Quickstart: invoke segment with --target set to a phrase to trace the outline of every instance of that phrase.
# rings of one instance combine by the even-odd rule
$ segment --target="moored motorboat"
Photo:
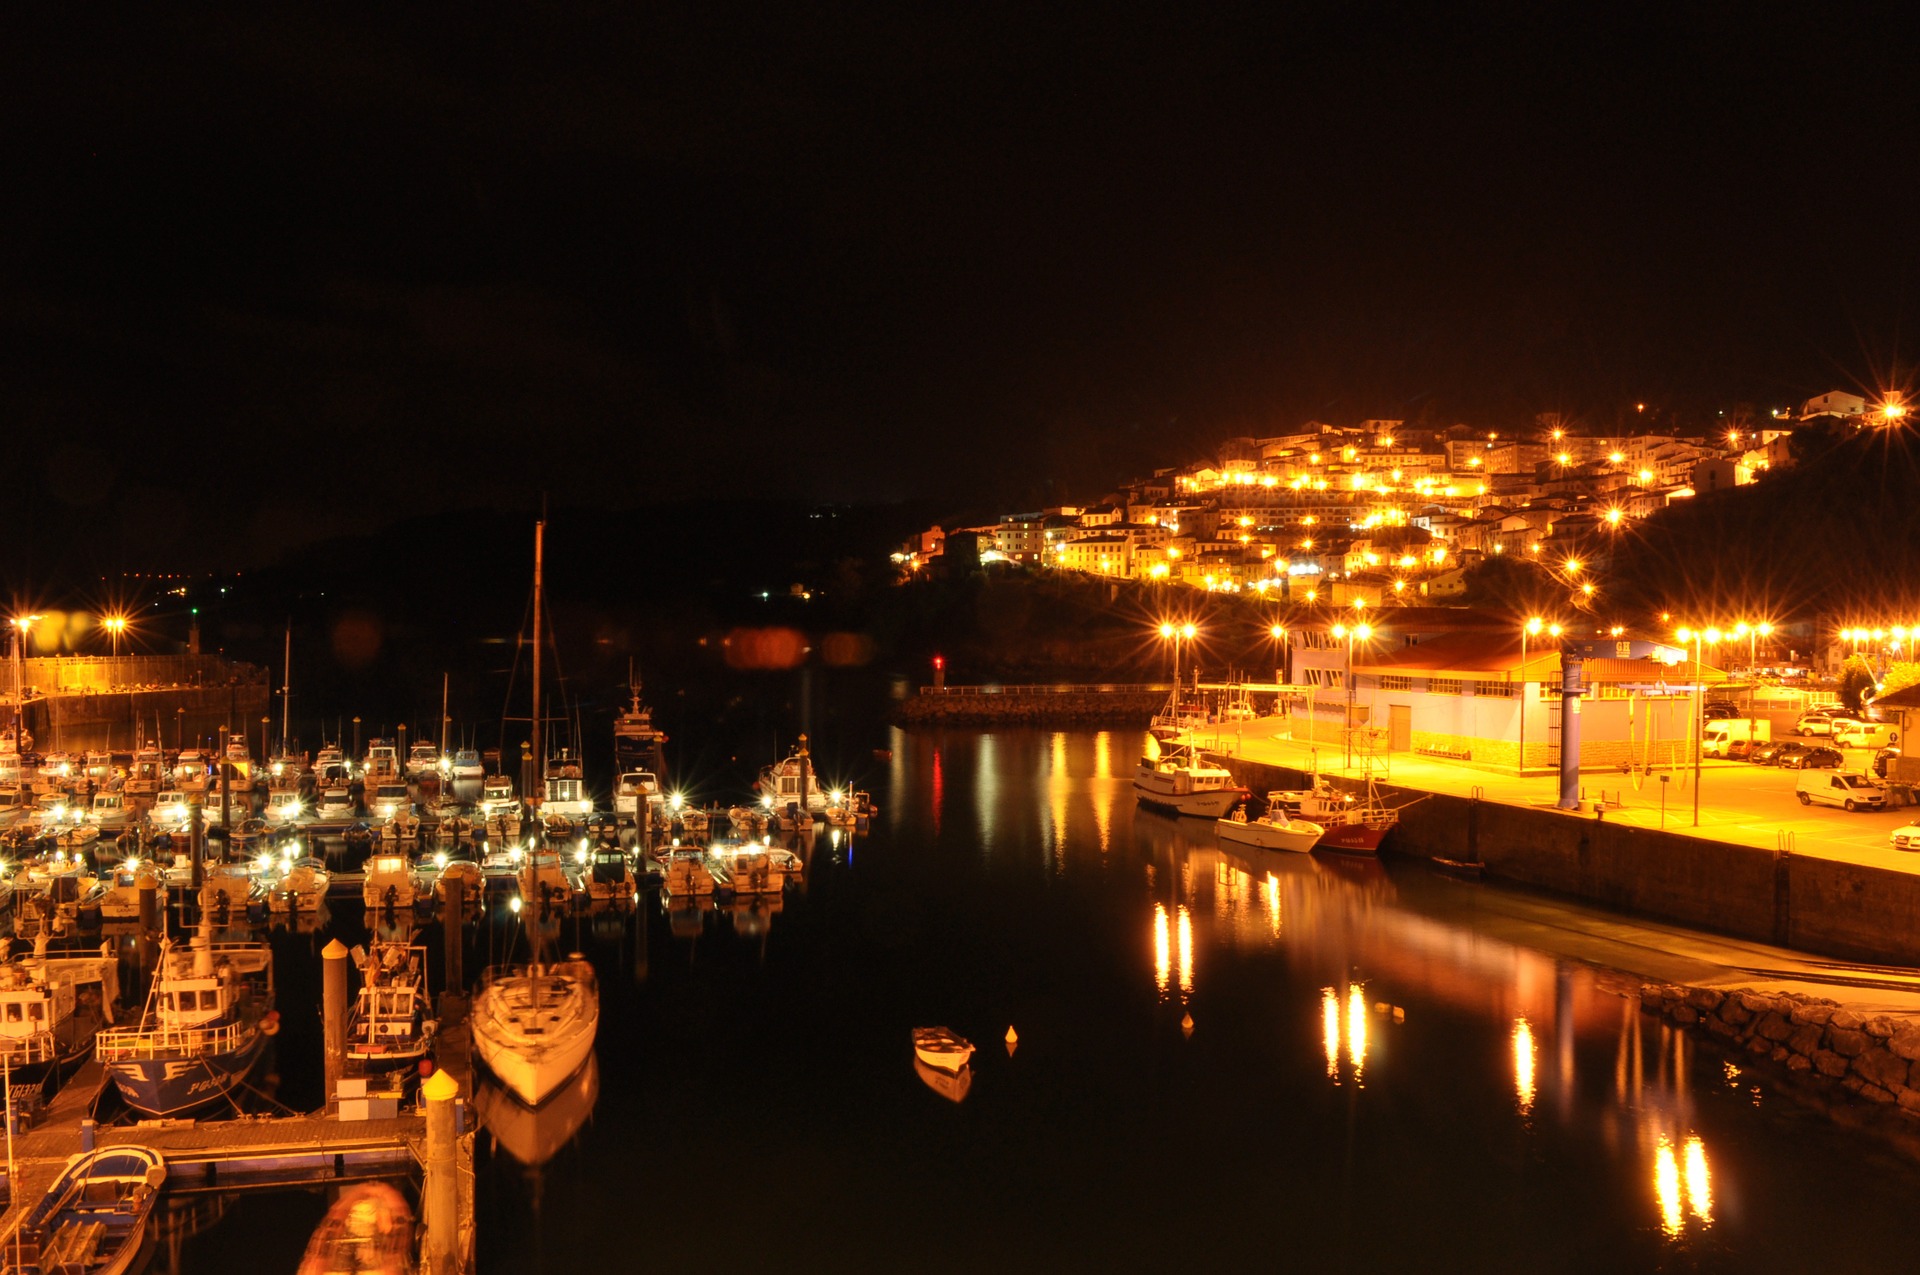
[[[1249,819],[1242,810],[1216,820],[1216,835],[1224,841],[1267,849],[1304,853],[1310,851],[1327,831],[1322,825],[1303,819],[1291,818],[1278,803],[1274,803],[1262,814]]]
[[[266,887],[269,910],[275,913],[317,912],[325,900],[331,881],[331,875],[324,859],[316,856],[303,856],[282,861],[280,874]]]
[[[716,887],[715,879],[707,863],[705,854],[697,848],[671,849],[656,858],[662,875],[662,890],[670,897],[693,896],[713,893]]]
[[[369,857],[365,867],[362,884],[363,903],[370,909],[387,908],[409,908],[414,904],[416,891],[410,862],[405,854],[384,850]]]
[[[364,1272],[373,1275],[401,1275],[414,1269],[415,1219],[404,1197],[393,1186],[377,1183],[362,1183],[345,1188],[314,1231],[295,1275],[345,1275]]]
[[[140,891],[144,882],[154,891],[156,916],[165,916],[169,903],[169,888],[161,867],[153,861],[130,857],[115,868],[105,885],[100,904],[102,918],[110,920],[134,920],[139,918]]]

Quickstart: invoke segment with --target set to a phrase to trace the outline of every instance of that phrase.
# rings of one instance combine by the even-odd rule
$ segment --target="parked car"
[[[1873,771],[1877,777],[1883,779],[1887,778],[1892,762],[1902,756],[1901,750],[1897,747],[1883,747],[1876,753],[1873,765]]]
[[[1759,764],[1777,764],[1782,750],[1790,748],[1799,749],[1807,746],[1784,740],[1776,741],[1760,741],[1748,755],[1747,760]]]
[[[1893,830],[1889,835],[1889,842],[1893,849],[1905,851],[1920,851],[1920,824],[1909,823]]]
[[[1870,778],[1856,772],[1829,771],[1816,774],[1802,774],[1796,790],[1802,805],[1820,804],[1841,807],[1848,811],[1866,808],[1880,809],[1885,803],[1885,791]]]
[[[1706,703],[1702,711],[1703,718],[1707,721],[1737,718],[1746,716],[1738,706],[1730,702],[1724,701],[1714,701]]]
[[[1802,736],[1831,736],[1833,729],[1834,713],[1824,710],[1814,710],[1802,715],[1798,720],[1795,727],[1795,733]]]
[[[1828,769],[1837,768],[1844,764],[1844,756],[1837,750],[1822,745],[1788,744],[1779,755],[1778,764],[1784,768],[1805,769]]]
[[[1841,747],[1881,748],[1897,743],[1898,733],[1894,727],[1883,723],[1841,719],[1835,719],[1832,738],[1835,745]]]

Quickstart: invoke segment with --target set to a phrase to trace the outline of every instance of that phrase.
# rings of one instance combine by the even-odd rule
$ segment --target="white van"
[[[1802,773],[1797,786],[1797,795],[1802,805],[1819,804],[1840,807],[1850,811],[1863,808],[1881,809],[1885,801],[1885,791],[1870,778],[1860,773],[1823,770],[1809,770]]]
[[[1893,745],[1898,739],[1898,731],[1886,722],[1836,721],[1833,730],[1833,742],[1836,747],[1859,747],[1876,749]]]
[[[1737,741],[1743,743],[1749,740],[1764,742],[1771,739],[1771,723],[1763,719],[1719,719],[1706,722],[1702,736],[1702,752],[1704,756],[1724,758],[1731,756],[1730,744]]]

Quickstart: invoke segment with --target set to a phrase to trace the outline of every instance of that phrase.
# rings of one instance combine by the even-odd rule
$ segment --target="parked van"
[[[1884,748],[1897,742],[1898,734],[1894,727],[1886,723],[1855,721],[1836,721],[1833,730],[1833,743],[1838,747]]]
[[[1821,770],[1803,772],[1797,786],[1797,795],[1802,805],[1819,804],[1840,807],[1850,811],[1862,808],[1880,809],[1885,803],[1885,791],[1861,773]]]
[[[1771,723],[1763,719],[1720,719],[1706,721],[1702,736],[1702,752],[1704,756],[1725,758],[1731,755],[1730,743],[1756,741],[1762,742],[1771,741]]]

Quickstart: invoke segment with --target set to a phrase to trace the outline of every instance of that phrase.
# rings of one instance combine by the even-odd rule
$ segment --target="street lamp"
[[[1181,727],[1182,709],[1182,690],[1179,653],[1181,641],[1191,642],[1197,636],[1197,627],[1190,622],[1179,626],[1166,621],[1159,626],[1160,637],[1172,643],[1172,665],[1174,726],[1177,732]]]
[[[117,658],[119,640],[128,625],[126,617],[119,615],[106,617],[103,622],[110,635],[110,649],[113,656]]]
[[[1702,768],[1702,739],[1704,731],[1704,707],[1703,643],[1707,646],[1717,645],[1724,635],[1719,629],[1711,627],[1704,630],[1695,630],[1683,627],[1677,630],[1677,636],[1683,643],[1692,642],[1694,649],[1693,675],[1695,700],[1694,723],[1694,803],[1693,826],[1698,827],[1700,820],[1700,788]]]
[[[1358,622],[1351,626],[1335,623],[1330,630],[1332,636],[1337,640],[1345,639],[1347,646],[1346,668],[1344,677],[1346,689],[1346,717],[1343,735],[1345,746],[1346,766],[1351,769],[1352,761],[1351,751],[1356,691],[1353,668],[1354,646],[1356,641],[1364,642],[1371,638],[1372,627],[1363,622]],[[1356,599],[1356,606],[1362,605]]]

